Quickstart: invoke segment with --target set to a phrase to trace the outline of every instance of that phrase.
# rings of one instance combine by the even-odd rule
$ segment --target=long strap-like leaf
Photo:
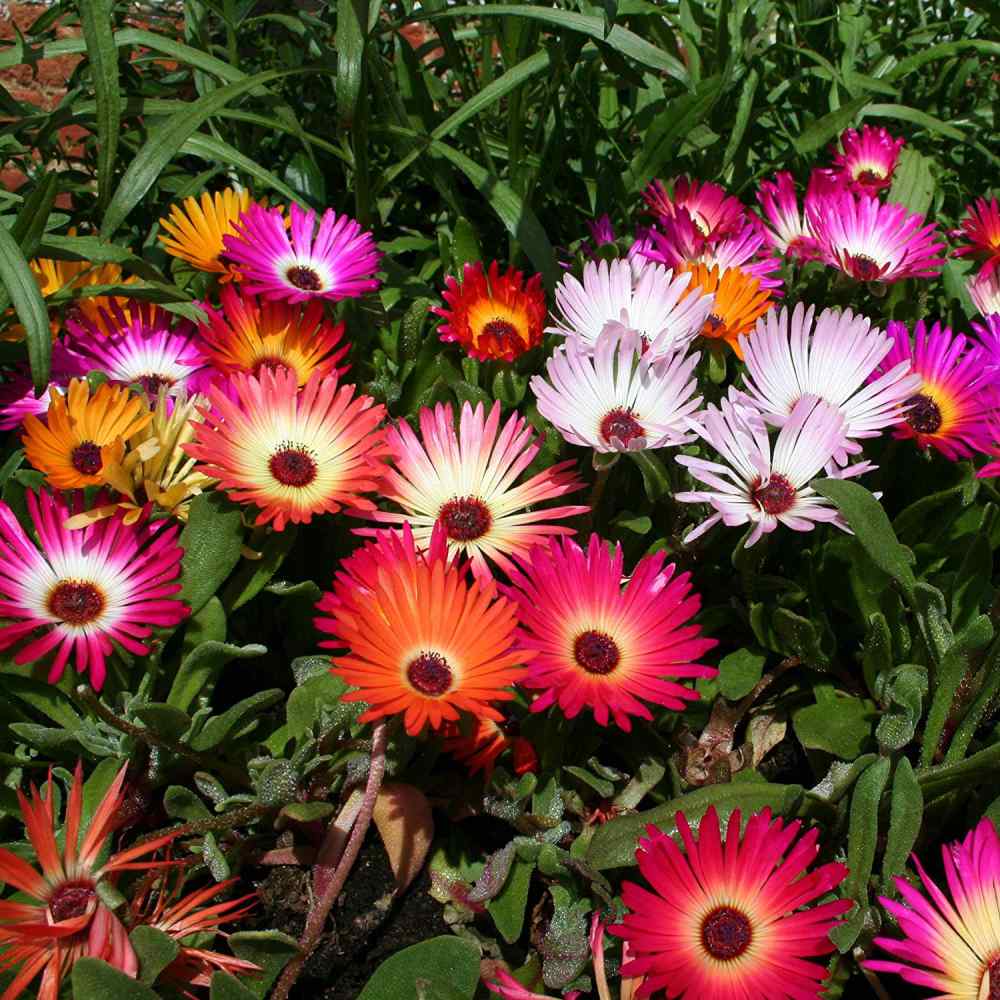
[[[46,305],[23,252],[9,231],[0,226],[0,276],[21,322],[25,328],[29,360],[36,391],[41,392],[48,383],[51,363],[51,336]]]

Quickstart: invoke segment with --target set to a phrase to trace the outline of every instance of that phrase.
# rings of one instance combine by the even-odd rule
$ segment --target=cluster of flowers
[[[178,534],[195,495],[216,488],[252,509],[261,533],[340,511],[370,522],[355,529],[366,540],[343,562],[317,608],[316,625],[365,722],[398,716],[411,735],[430,729],[475,773],[511,749],[516,770],[533,768],[532,751],[500,708],[520,695],[534,713],[556,706],[570,719],[586,709],[605,727],[652,719],[651,704],[678,711],[697,695],[685,681],[716,674],[701,658],[715,644],[692,622],[701,600],[662,552],[644,556],[625,580],[622,550],[593,533],[584,549],[570,538],[586,504],[540,506],[583,488],[570,460],[529,475],[541,441],[525,417],[478,405],[423,407],[416,423],[386,423],[386,408],[346,382],[344,327],[329,317],[326,305],[376,289],[379,254],[372,237],[350,218],[255,203],[246,192],[229,191],[186,201],[162,221],[166,250],[217,279],[218,301],[201,303],[206,320],[196,324],[132,299],[89,299],[54,324],[53,383],[37,400],[24,374],[4,386],[3,423],[22,428],[25,456],[48,484],[27,501],[37,543],[0,503],[0,648],[16,647],[19,664],[51,657],[50,679],[58,680],[69,661],[100,690],[114,642],[138,657],[150,651],[153,626],[173,627],[183,619]],[[706,442],[718,459],[676,455],[701,487],[674,498],[711,509],[690,540],[717,523],[747,527],[748,546],[780,525],[804,531],[823,521],[847,527],[809,483],[816,475],[857,476],[871,469],[860,443],[886,430],[953,458],[995,452],[994,408],[1000,346],[995,267],[1000,260],[1000,205],[978,202],[961,230],[986,263],[969,287],[984,313],[975,342],[938,325],[877,329],[864,316],[803,306],[776,310],[781,258],[836,267],[850,279],[876,284],[935,274],[945,260],[933,226],[878,196],[890,183],[902,141],[871,128],[845,134],[834,167],[815,170],[801,213],[789,174],[761,186],[762,219],[716,185],[679,180],[650,187],[645,200],[655,217],[621,258],[605,253],[613,236],[605,219],[593,228],[593,258],[556,288],[557,316],[550,327],[540,278],[477,263],[446,283],[440,335],[481,360],[510,362],[541,345],[546,330],[563,338],[531,385],[540,412],[568,442],[590,448],[603,469],[620,453]],[[640,869],[655,890],[625,889],[631,915],[611,931],[624,938],[640,996],[817,996],[826,968],[805,958],[831,951],[828,933],[849,904],[837,900],[801,909],[835,889],[846,873],[835,863],[805,875],[818,850],[815,836],[760,812],[740,839],[737,813],[724,840],[715,813],[707,814],[697,839],[679,816],[684,850],[655,830],[639,846]],[[949,949],[965,948],[959,972],[951,952],[928,946],[944,906],[931,889],[934,905],[909,889],[908,944],[886,943],[890,952],[933,971],[891,968],[926,983],[960,982],[974,995],[993,973],[980,936],[950,928]],[[63,880],[80,892],[64,905],[20,868],[11,885],[31,885],[45,906],[56,965],[28,950],[7,952],[27,982],[43,967],[62,969],[92,927],[95,942],[117,942],[94,888],[101,871]],[[718,405],[703,406],[695,374],[701,345],[717,353],[727,343],[745,363],[742,379]],[[962,849],[975,855],[950,885],[958,908],[964,878],[998,889],[1000,849],[988,820]],[[35,264],[41,282],[85,283],[83,271],[45,260]],[[24,812],[43,866],[53,857],[34,814],[51,808],[51,794]],[[35,909],[0,912],[0,937],[38,920]],[[501,982],[509,1000],[533,995]]]

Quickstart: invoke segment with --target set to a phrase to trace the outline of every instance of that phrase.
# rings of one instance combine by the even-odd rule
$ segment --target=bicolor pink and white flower
[[[67,519],[83,510],[82,492],[75,493],[68,504],[58,495],[44,491],[27,493],[27,508],[40,545],[31,539],[6,503],[0,502],[0,619],[0,649],[8,649],[27,640],[14,655],[15,664],[30,664],[54,653],[47,679],[53,684],[60,679],[70,658],[79,674],[87,673],[93,689],[100,690],[105,680],[107,658],[113,654],[112,640],[136,656],[146,656],[154,627],[172,628],[185,618],[190,610],[174,596],[182,589],[178,579],[183,551],[177,544],[180,525],[145,520],[126,525],[124,512],[73,531],[64,527]]]
[[[510,575],[512,585],[504,591],[518,603],[520,625],[517,636],[518,647],[531,654],[527,676],[520,681],[523,687],[541,692],[531,703],[531,712],[541,712],[555,703],[567,718],[575,718],[585,707],[593,712],[595,722],[631,731],[632,719],[653,720],[648,703],[679,711],[699,695],[683,681],[715,676],[717,670],[698,661],[717,642],[702,636],[700,626],[690,622],[700,609],[700,597],[692,591],[690,573],[675,574],[674,564],[664,566],[666,555],[663,551],[642,558],[623,585],[623,553],[619,543],[614,549],[595,533],[585,551],[571,539],[552,539],[547,546],[536,546]]]
[[[363,230],[358,222],[345,215],[337,216],[330,208],[324,212],[317,227],[317,216],[314,210],[306,210],[293,203],[289,206],[290,227],[281,208],[265,208],[255,202],[239,217],[234,234],[224,235],[225,256],[242,274],[245,292],[299,303],[316,297],[335,301],[356,297],[380,287],[375,275],[381,257],[371,233]]]
[[[417,547],[426,548],[436,524],[441,524],[446,532],[450,553],[465,553],[477,578],[492,580],[491,562],[508,572],[513,568],[512,559],[552,535],[572,534],[575,529],[555,522],[586,512],[589,508],[579,505],[537,507],[541,503],[581,489],[584,484],[572,470],[574,460],[559,463],[519,483],[518,479],[537,454],[542,444],[526,419],[514,412],[502,426],[499,401],[487,412],[481,402],[474,408],[467,402],[462,406],[457,432],[451,404],[441,404],[419,411],[420,437],[404,419],[389,428],[386,436],[393,462],[383,471],[382,496],[402,508],[402,512],[371,510],[368,517],[392,525],[411,524]],[[377,529],[357,529],[358,534],[377,536]]]
[[[826,309],[815,318],[815,307],[800,303],[792,310],[772,311],[758,321],[754,334],[740,337],[746,369],[746,391],[767,422],[779,427],[788,421],[797,403],[806,395],[815,396],[838,409],[844,419],[844,441],[833,457],[841,465],[862,449],[857,440],[874,437],[903,418],[908,401],[920,390],[922,379],[905,357],[874,379],[869,378],[895,344],[893,338],[872,325],[868,318],[851,312]]]
[[[800,820],[787,824],[767,809],[750,816],[741,835],[742,812],[732,811],[724,835],[715,806],[710,806],[694,833],[685,814],[676,813],[676,824],[683,851],[672,836],[650,825],[636,850],[637,865],[649,888],[630,882],[623,883],[623,899],[628,911],[621,923],[608,929],[627,944],[631,959],[622,966],[622,975],[644,977],[635,996],[690,1000],[818,1000],[823,994],[827,963],[810,960],[835,950],[829,935],[852,904],[846,898],[817,903],[847,877],[847,866],[833,861],[810,871],[819,853],[817,828],[803,833]]]
[[[741,202],[717,184],[692,180],[685,176],[674,178],[669,192],[660,180],[654,180],[643,192],[643,198],[650,212],[662,223],[676,216],[681,209],[686,213],[704,239],[713,242],[731,235],[743,227],[745,216],[745,209]]]
[[[86,374],[88,366],[80,357],[66,348],[60,340],[52,344],[50,382],[40,395],[36,395],[29,367],[25,365],[17,367],[0,386],[0,431],[11,430],[20,425],[26,416],[31,415],[41,418],[47,413],[51,399],[51,390],[55,388],[65,393],[70,381]]]
[[[643,354],[641,340],[633,330],[619,331],[611,327],[600,334],[591,353],[577,338],[570,338],[554,352],[546,366],[547,378],[536,374],[530,384],[542,416],[554,424],[566,441],[602,452],[636,451],[684,444],[693,438],[685,420],[702,404],[694,372],[700,354],[685,355],[682,351],[655,361],[651,351]]]
[[[874,943],[893,958],[866,961],[865,966],[873,971],[897,974],[905,981],[933,991],[933,996],[958,1000],[992,1000],[1000,991],[1000,839],[992,820],[985,816],[963,840],[941,846],[946,888],[932,880],[915,854],[912,859],[922,885],[915,885],[901,876],[894,880],[902,901],[882,897],[880,903],[897,920],[902,937],[877,936]]]
[[[986,316],[1000,314],[1000,269],[995,268],[991,270],[983,269],[967,281],[967,289],[972,300],[981,315]]]
[[[843,445],[844,418],[837,408],[812,396],[803,396],[781,427],[773,451],[764,420],[748,398],[731,389],[730,396],[703,412],[699,423],[692,422],[701,437],[718,452],[722,462],[679,454],[676,460],[689,469],[693,477],[709,488],[677,493],[674,499],[686,503],[706,503],[714,512],[685,536],[685,543],[694,540],[720,521],[728,527],[751,525],[746,547],[754,545],[763,535],[774,531],[780,524],[797,531],[811,531],[818,522],[830,522],[846,530],[846,525],[836,508],[807,485],[824,468]]]
[[[893,174],[905,142],[903,138],[893,137],[886,129],[865,124],[860,131],[848,129],[840,137],[841,151],[836,151],[834,156],[835,170],[839,172],[845,184],[854,194],[874,196],[891,185]]]
[[[847,190],[807,200],[808,222],[816,237],[821,261],[858,281],[890,283],[911,277],[932,277],[940,273],[945,261],[945,247],[934,224],[926,223],[923,215],[911,213],[901,204],[887,204],[866,195],[855,196]]]
[[[816,259],[818,255],[815,238],[809,225],[805,203],[801,208],[794,180],[790,172],[777,173],[773,181],[762,181],[757,192],[757,199],[767,220],[763,227],[763,235],[772,250],[781,255],[802,261]]]
[[[561,317],[546,332],[578,338],[586,348],[593,349],[601,333],[610,325],[619,330],[632,330],[642,338],[644,349],[656,359],[686,348],[700,332],[712,308],[712,295],[688,294],[691,278],[690,274],[676,274],[660,265],[644,263],[640,265],[629,260],[589,261],[584,266],[582,281],[568,274],[558,284],[555,294]]]
[[[983,262],[982,275],[991,275],[1000,263],[1000,201],[995,197],[988,201],[984,198],[978,198],[974,203],[967,206],[966,215],[962,220],[959,229],[953,231],[951,235],[966,240],[965,244],[956,248],[954,252],[956,256],[970,255]]]

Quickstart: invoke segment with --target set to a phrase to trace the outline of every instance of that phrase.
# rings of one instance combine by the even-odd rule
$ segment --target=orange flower
[[[346,655],[333,657],[333,672],[358,689],[343,696],[344,701],[365,701],[371,706],[358,719],[363,722],[402,713],[407,732],[416,736],[428,722],[433,730],[458,719],[461,710],[481,719],[504,720],[490,703],[514,698],[508,686],[519,677],[527,655],[512,649],[516,618],[513,602],[498,596],[494,582],[469,581],[463,567],[448,558],[446,533],[440,525],[433,533],[428,552],[418,552],[408,523],[401,532],[385,531],[345,560],[335,579],[333,593],[326,594],[318,604],[317,628],[335,637],[320,645],[348,650]]]
[[[500,275],[498,262],[493,261],[485,274],[481,262],[465,264],[461,283],[449,275],[443,297],[447,306],[431,309],[446,320],[439,327],[440,340],[447,342],[458,342],[471,357],[481,360],[497,359],[511,361],[542,342],[547,311],[540,275],[536,274],[525,282],[522,273],[511,268],[504,275]]]
[[[37,416],[29,415],[24,419],[24,447],[29,463],[45,474],[50,485],[58,489],[72,489],[101,484],[104,480],[103,471],[106,466],[120,463],[124,454],[125,440],[147,425],[153,417],[142,400],[124,387],[100,386],[92,396],[87,380],[73,379],[65,393],[55,388],[51,389],[51,400],[44,424]]]
[[[688,290],[699,288],[715,296],[714,304],[701,331],[701,336],[715,340],[721,339],[730,345],[738,357],[742,358],[742,352],[738,340],[739,336],[752,330],[758,318],[775,305],[769,290],[761,290],[757,279],[749,276],[737,267],[730,267],[720,274],[719,269],[714,266],[710,272],[704,264],[690,265],[685,269],[692,273],[692,280]]]
[[[511,723],[499,723],[491,719],[482,718],[476,719],[467,735],[458,723],[448,723],[443,730],[443,749],[466,766],[471,776],[482,770],[487,780],[493,772],[497,759],[508,749],[512,749],[513,771],[518,776],[538,769],[538,759],[536,751],[530,742],[516,733],[516,726]]]

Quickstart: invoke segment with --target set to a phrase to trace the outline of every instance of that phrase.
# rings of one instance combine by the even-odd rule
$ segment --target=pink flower
[[[981,271],[967,280],[967,289],[974,304],[982,316],[988,316],[1000,313],[1000,270],[995,268],[988,270],[985,266]]]
[[[742,227],[745,215],[745,209],[741,202],[716,183],[691,180],[684,175],[674,179],[669,193],[661,181],[655,180],[643,191],[643,198],[650,212],[656,216],[661,224],[674,217],[683,209],[704,239],[713,242],[732,234]]]
[[[954,249],[955,256],[971,255],[985,262],[981,272],[982,276],[990,276],[1000,262],[1000,202],[994,197],[988,202],[983,198],[979,198],[967,208],[959,229],[953,231],[951,235],[968,241],[966,245]]]
[[[891,185],[892,176],[905,140],[891,136],[884,128],[864,124],[860,133],[853,129],[846,130],[841,136],[842,152],[837,151],[834,156],[835,168],[848,188],[855,194],[874,196]]]
[[[488,990],[497,995],[503,1000],[549,1000],[548,994],[541,994],[531,991],[520,983],[505,969],[497,968],[495,972],[496,979],[485,983]],[[575,1000],[582,995],[580,991],[574,990],[564,995],[564,1000]]]
[[[803,261],[817,259],[818,249],[804,208],[800,208],[794,180],[789,172],[779,172],[772,181],[762,181],[757,192],[757,199],[770,225],[764,224],[763,234],[770,247],[779,254]]]

